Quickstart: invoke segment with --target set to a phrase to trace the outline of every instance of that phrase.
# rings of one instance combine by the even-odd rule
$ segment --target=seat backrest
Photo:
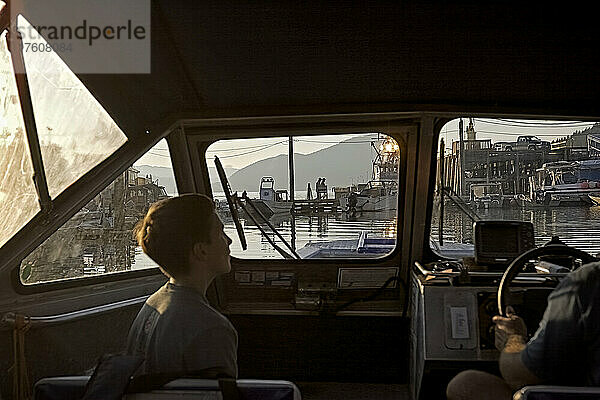
[[[124,398],[128,400],[162,400],[188,398],[199,398],[209,400],[222,400],[218,380],[196,379],[181,378],[166,384],[163,388],[146,393],[129,393]],[[291,382],[286,381],[252,380],[241,379],[236,381],[241,400],[301,400],[300,390]],[[70,376],[63,377],[44,378],[37,382],[34,389],[34,400],[79,400],[83,395],[90,376]]]
[[[175,398],[197,397],[200,392],[208,396],[201,398],[221,400],[219,385],[217,380],[192,379],[182,378],[171,382],[165,385],[162,389],[153,391],[148,393],[138,393],[128,394],[125,398],[129,400],[164,400]],[[299,389],[292,383],[288,381],[254,380],[246,380],[242,379],[237,381],[237,385],[241,400],[301,400],[301,395]]]

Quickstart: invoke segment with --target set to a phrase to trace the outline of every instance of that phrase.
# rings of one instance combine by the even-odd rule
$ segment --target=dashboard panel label
[[[338,268],[338,289],[376,289],[381,287],[391,278],[398,276],[399,268],[397,267],[372,267],[368,268]],[[388,284],[387,288],[396,288],[397,282],[394,280]]]
[[[470,339],[468,321],[468,313],[466,307],[450,307],[452,339]]]

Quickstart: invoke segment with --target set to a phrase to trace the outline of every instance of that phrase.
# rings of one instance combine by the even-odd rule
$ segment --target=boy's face
[[[217,275],[229,272],[231,270],[229,245],[233,242],[225,233],[223,225],[219,217],[214,212],[211,218],[213,218],[210,231],[210,242],[203,244],[206,254],[206,260],[210,268],[214,270]]]

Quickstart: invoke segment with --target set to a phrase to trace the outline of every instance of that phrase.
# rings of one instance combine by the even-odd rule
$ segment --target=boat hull
[[[548,191],[538,194],[536,201],[526,200],[528,201],[522,201],[522,205],[529,207],[561,207],[584,206],[591,206],[594,202],[592,197],[600,198],[600,193],[599,189],[589,190],[582,189],[584,190],[566,190]]]

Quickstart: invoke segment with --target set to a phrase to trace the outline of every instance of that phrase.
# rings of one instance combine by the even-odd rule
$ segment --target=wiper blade
[[[249,204],[253,211],[257,213],[263,220],[267,225],[277,236],[281,240],[297,259],[301,258],[289,243],[285,239],[268,220],[262,213],[253,203],[248,197],[245,190],[242,194],[242,199],[244,199],[247,204]]]
[[[281,254],[284,258],[289,259],[300,259],[300,256],[296,252],[292,250],[293,256],[288,253],[274,242],[269,236],[265,230],[251,213],[247,209],[243,202],[239,201],[236,193],[234,197],[237,201],[238,204],[246,214],[252,221],[273,248]],[[242,195],[242,199],[249,204],[268,225],[277,236],[290,248],[289,244],[285,240],[277,231],[268,221],[262,213],[258,210],[256,208],[248,198],[245,191],[244,191]]]

